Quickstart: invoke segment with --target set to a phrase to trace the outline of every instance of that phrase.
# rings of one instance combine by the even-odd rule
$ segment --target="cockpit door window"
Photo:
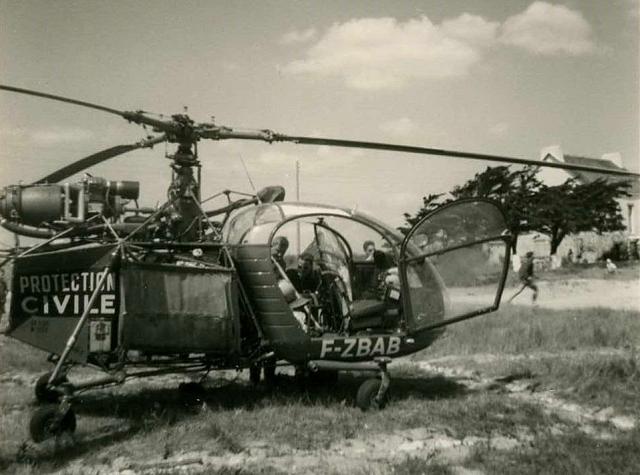
[[[401,248],[400,272],[404,293],[403,301],[409,327],[414,330],[438,327],[486,313],[498,308],[508,269],[510,236],[507,232],[504,215],[497,205],[486,199],[463,200],[442,206],[415,225],[406,236]]]

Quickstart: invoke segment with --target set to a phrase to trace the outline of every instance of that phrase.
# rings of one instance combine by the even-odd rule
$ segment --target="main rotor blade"
[[[13,92],[45,98],[62,102],[69,103],[103,111],[124,117],[125,112],[114,109],[96,104],[91,103],[68,98],[61,96],[49,94],[27,89],[3,85],[0,85],[0,90],[5,90]]]
[[[0,85],[0,90],[4,90],[49,99],[81,106],[117,115],[137,124],[143,124],[152,126],[163,132],[174,132],[179,129],[179,125],[173,121],[169,120],[156,119],[146,116],[144,112],[140,111],[122,111],[96,104],[32,90],[4,85]]]
[[[549,162],[496,155],[431,148],[403,145],[372,142],[298,136],[290,136],[278,134],[273,134],[271,141],[290,142],[299,144],[322,145],[329,146],[392,151],[409,153],[450,157],[525,165],[583,171],[622,176],[635,177],[640,177],[640,174],[623,170],[619,170],[588,166],[563,163]]]
[[[47,183],[55,183],[60,181],[88,168],[120,155],[139,148],[151,147],[156,144],[165,140],[165,135],[160,136],[138,142],[134,144],[126,145],[119,145],[100,151],[89,156],[85,157],[57,170],[34,183],[34,184]]]

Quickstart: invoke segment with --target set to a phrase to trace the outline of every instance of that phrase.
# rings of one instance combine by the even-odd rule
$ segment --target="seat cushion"
[[[377,315],[382,315],[386,309],[386,305],[384,301],[370,299],[364,300],[357,300],[352,303],[351,317],[355,320]]]

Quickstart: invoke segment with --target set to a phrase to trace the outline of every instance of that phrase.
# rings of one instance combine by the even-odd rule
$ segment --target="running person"
[[[538,288],[535,283],[534,270],[534,265],[533,252],[529,251],[521,264],[518,274],[522,285],[520,289],[507,301],[510,302],[523,291],[527,287],[533,290],[532,302],[535,303],[538,295]]]

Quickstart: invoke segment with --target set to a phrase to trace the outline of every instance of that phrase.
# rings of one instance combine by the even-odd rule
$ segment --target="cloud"
[[[565,54],[576,56],[587,54],[595,51],[595,46],[591,36],[591,27],[580,12],[568,8],[562,5],[553,5],[545,2],[535,1],[524,12],[508,18],[503,25],[500,39],[502,43],[522,48],[533,53],[543,55],[560,55]]]
[[[293,30],[288,32],[281,37],[279,42],[285,45],[301,43],[305,43],[315,39],[317,33],[315,28],[310,28],[305,30]]]
[[[361,90],[377,90],[401,88],[412,81],[427,79],[440,79],[465,75],[477,63],[482,59],[484,50],[494,42],[498,24],[473,15],[464,14],[456,18],[446,20],[440,25],[434,24],[426,16],[401,22],[393,18],[370,18],[356,19],[332,25],[317,42],[307,50],[306,57],[289,63],[283,68],[283,72],[294,75],[307,75],[341,78],[348,87]]]
[[[404,138],[409,137],[417,133],[419,129],[418,125],[413,121],[410,118],[404,117],[392,120],[384,123],[380,125],[381,132],[382,131],[390,136],[398,138]]]

